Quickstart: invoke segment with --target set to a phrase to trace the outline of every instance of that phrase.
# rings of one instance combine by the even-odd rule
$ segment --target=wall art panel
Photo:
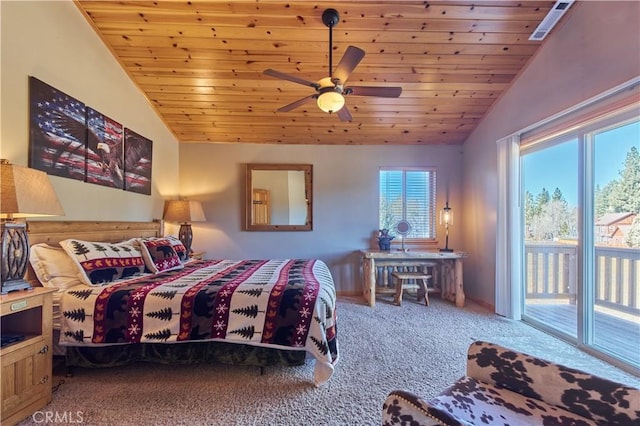
[[[85,180],[85,164],[87,131],[86,126],[86,108],[84,103],[58,90],[34,77],[29,77],[30,133],[29,166],[52,175],[80,180]]]

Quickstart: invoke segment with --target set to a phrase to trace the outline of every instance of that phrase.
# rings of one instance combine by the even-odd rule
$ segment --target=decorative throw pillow
[[[174,247],[169,239],[165,238],[155,238],[151,239],[140,239],[139,242],[141,251],[147,267],[153,273],[178,269],[182,269],[184,267]]]
[[[177,237],[173,236],[168,236],[163,238],[168,239],[176,252],[179,258],[182,262],[184,262],[189,260],[189,255],[185,247],[182,243]]]
[[[68,239],[60,242],[61,246],[78,266],[84,283],[88,285],[103,285],[116,280],[129,278],[145,273],[145,262],[139,249],[136,245],[126,242],[118,243],[93,242],[74,239]]]
[[[83,284],[76,264],[62,248],[51,246],[45,243],[31,245],[29,259],[36,276],[41,284],[45,287],[56,288],[60,292],[74,286]]]

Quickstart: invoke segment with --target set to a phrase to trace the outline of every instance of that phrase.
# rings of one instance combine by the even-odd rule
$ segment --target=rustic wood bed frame
[[[251,365],[260,367],[262,373],[264,366],[277,365],[303,365],[305,360],[305,351],[290,351],[221,342],[195,342],[173,345],[146,343],[128,345],[92,348],[67,348],[66,361],[67,367],[109,367],[139,361],[148,361],[164,363],[183,363],[220,362],[230,364]],[[57,221],[36,220],[27,222],[30,245],[45,243],[56,246],[62,240],[73,238],[89,241],[117,242],[135,238],[160,237],[164,235],[164,223],[159,220],[144,222],[98,221]],[[34,286],[42,286],[30,265],[25,278]]]

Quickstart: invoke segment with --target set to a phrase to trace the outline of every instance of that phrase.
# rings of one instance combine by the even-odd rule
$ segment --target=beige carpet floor
[[[91,425],[380,425],[382,402],[392,389],[409,390],[431,398],[464,374],[467,348],[475,340],[490,341],[634,386],[640,386],[638,379],[548,335],[519,322],[504,319],[470,303],[463,310],[434,297],[429,308],[419,304],[408,294],[401,308],[379,299],[373,310],[356,298],[339,298],[338,303],[338,332],[340,359],[333,376],[327,384],[317,389],[312,383],[313,359],[298,367],[268,367],[262,376],[259,368],[223,365],[172,366],[142,363],[131,366],[106,369],[76,369],[73,377],[65,377],[63,368],[54,369],[54,385],[62,382],[54,393],[52,402],[37,417],[27,419],[20,424],[42,424],[43,415],[66,417],[67,422]]]

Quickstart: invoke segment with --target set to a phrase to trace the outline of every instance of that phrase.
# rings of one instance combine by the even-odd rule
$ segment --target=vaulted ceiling
[[[304,1],[76,1],[77,5],[180,142],[266,143],[271,144],[462,144],[484,115],[540,46],[541,42],[527,39],[553,6],[555,1],[464,0],[442,1],[346,1],[327,3]],[[334,72],[348,46],[356,46],[366,53],[343,86],[402,87],[400,97],[345,96],[352,121],[342,121],[338,115],[322,112],[313,99],[288,112],[278,112],[279,108],[316,93],[315,88],[263,74],[264,69],[272,69],[304,81],[315,82],[329,75],[329,28],[321,20],[326,8],[336,8],[340,20],[333,29],[332,68]]]

